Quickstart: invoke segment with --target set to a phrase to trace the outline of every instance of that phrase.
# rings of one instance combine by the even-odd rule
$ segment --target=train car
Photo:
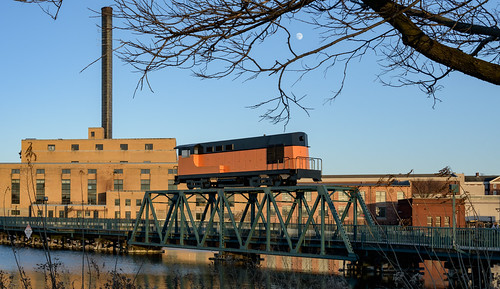
[[[321,180],[322,161],[318,158],[310,158],[306,133],[300,132],[282,134],[202,143],[177,146],[178,154],[178,174],[175,180],[176,184],[185,183],[189,189],[198,187],[203,188],[235,186],[251,186],[255,187],[265,185],[269,186],[296,185],[298,179],[307,178],[317,181]]]

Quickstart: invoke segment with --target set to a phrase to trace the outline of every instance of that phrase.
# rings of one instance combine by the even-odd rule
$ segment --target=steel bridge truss
[[[266,254],[305,257],[352,260],[357,259],[347,232],[344,227],[344,220],[350,215],[350,225],[356,226],[358,222],[373,227],[374,223],[370,213],[356,188],[348,187],[317,185],[306,186],[241,188],[227,188],[213,189],[150,191],[146,192],[129,241],[130,245],[149,247],[169,247],[226,252],[241,254]],[[339,206],[346,207],[340,216],[338,210]],[[346,197],[334,199],[334,195],[343,195]],[[360,209],[364,215],[358,214]],[[357,219],[363,215],[362,221]]]

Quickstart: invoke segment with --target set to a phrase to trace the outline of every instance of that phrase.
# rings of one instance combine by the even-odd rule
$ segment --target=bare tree
[[[192,69],[196,76],[207,78],[239,77],[244,75],[245,79],[253,79],[261,75],[276,77],[278,95],[254,106],[271,105],[263,117],[275,122],[289,121],[291,104],[307,110],[290,88],[289,81],[298,81],[307,73],[320,69],[327,71],[340,66],[342,75],[331,84],[335,89],[328,99],[333,100],[342,91],[351,61],[360,59],[368,53],[379,56],[382,68],[379,77],[384,84],[397,87],[411,85],[417,85],[436,101],[436,92],[440,87],[440,80],[457,71],[493,84],[500,85],[500,36],[498,2],[483,0],[251,0],[115,0],[116,16],[123,20],[121,28],[134,32],[135,36],[122,40],[124,46],[120,52],[121,58],[143,74],[137,87],[149,86],[148,73],[171,66]],[[297,24],[306,29],[313,29],[317,36],[316,45],[304,52],[294,39],[293,29]],[[272,52],[265,53],[271,46]]]

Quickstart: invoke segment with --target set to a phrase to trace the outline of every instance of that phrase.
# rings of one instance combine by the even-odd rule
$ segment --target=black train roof
[[[214,152],[221,152],[219,151],[215,151],[215,147],[222,146],[222,151],[227,151],[226,147],[231,145],[231,151],[246,150],[264,148],[280,145],[289,146],[308,146],[307,134],[303,132],[292,132],[294,133],[289,133],[273,135],[266,135],[262,136],[228,140],[216,141],[183,145],[181,145],[174,147],[180,151],[183,150],[190,150],[192,154],[195,146],[201,147],[202,149],[200,153],[207,153],[207,148],[214,148]]]

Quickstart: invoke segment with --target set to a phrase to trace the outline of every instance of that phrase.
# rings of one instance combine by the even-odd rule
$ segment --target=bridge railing
[[[454,246],[465,249],[481,249],[488,248],[492,250],[500,251],[500,230],[480,228],[456,228],[454,235],[452,228],[438,227],[413,227],[389,226],[343,225],[344,229],[351,242],[356,243],[366,243],[390,245],[415,246],[423,246],[433,248],[448,249]],[[289,224],[286,229],[286,233],[292,238],[299,238],[301,234],[305,231],[305,235],[304,242],[317,241],[321,240],[321,233],[325,234],[324,239],[328,242],[342,242],[342,237],[335,224],[325,224],[323,233],[321,232],[319,226],[306,228],[304,224]],[[279,223],[270,223],[270,238],[274,240],[281,240],[285,234],[285,231]],[[199,233],[204,234],[209,231],[215,236],[219,234],[220,224],[214,221],[210,230],[205,226],[209,224],[197,223],[200,229]],[[255,238],[262,238],[266,236],[266,224],[257,224],[254,232],[252,236]],[[230,222],[226,222],[224,228],[224,236],[229,238],[236,237],[236,232]],[[240,228],[239,232],[242,237],[246,237],[251,229],[251,223],[244,223]]]
[[[58,230],[84,230],[88,232],[111,231],[127,233],[132,230],[135,223],[135,219],[119,219],[87,218],[72,218],[28,217],[0,217],[0,227],[3,231],[12,230],[24,230],[29,225],[36,232],[37,229]]]
[[[376,226],[372,227],[366,226],[360,226],[344,225],[345,231],[346,229],[352,242],[360,242],[383,243],[397,245],[406,245],[425,246],[446,249],[454,246],[465,249],[482,249],[487,248],[493,250],[500,251],[500,230],[484,228],[456,228],[454,233],[453,228],[445,227],[413,227],[391,226]]]
[[[434,248],[448,249],[453,247],[470,250],[474,249],[500,251],[500,230],[485,228],[456,228],[454,232],[452,228],[444,227],[419,227],[348,225],[344,224],[343,227],[346,235],[352,243],[364,244],[366,243],[391,245],[422,246]],[[43,228],[49,230],[64,230],[83,231],[94,233],[105,231],[125,235],[133,229],[136,220],[130,219],[105,219],[83,218],[51,218],[29,217],[0,217],[0,230],[5,231],[12,230],[23,231],[29,223],[35,232]],[[271,223],[269,231],[271,239],[281,243],[286,233],[290,238],[298,238],[304,233],[304,242],[319,241],[322,233],[326,242],[342,242],[342,237],[335,224],[325,224],[322,232],[319,225],[306,227],[305,224],[288,224],[286,230],[278,223]],[[236,230],[241,237],[246,238],[251,230],[251,223],[242,223],[238,229],[234,228],[231,222],[225,222],[224,229],[224,236],[228,238],[236,238]],[[220,232],[220,223],[214,221],[210,229],[207,222],[202,223],[196,222],[198,233],[203,235],[208,232],[214,239]],[[257,224],[251,237],[259,239],[267,236],[267,224]],[[138,227],[139,231],[145,231],[145,221],[141,220]],[[151,221],[148,226],[151,233],[155,231],[154,225]],[[192,229],[186,232],[188,238],[194,237]],[[158,225],[163,226],[164,221],[160,220]]]

